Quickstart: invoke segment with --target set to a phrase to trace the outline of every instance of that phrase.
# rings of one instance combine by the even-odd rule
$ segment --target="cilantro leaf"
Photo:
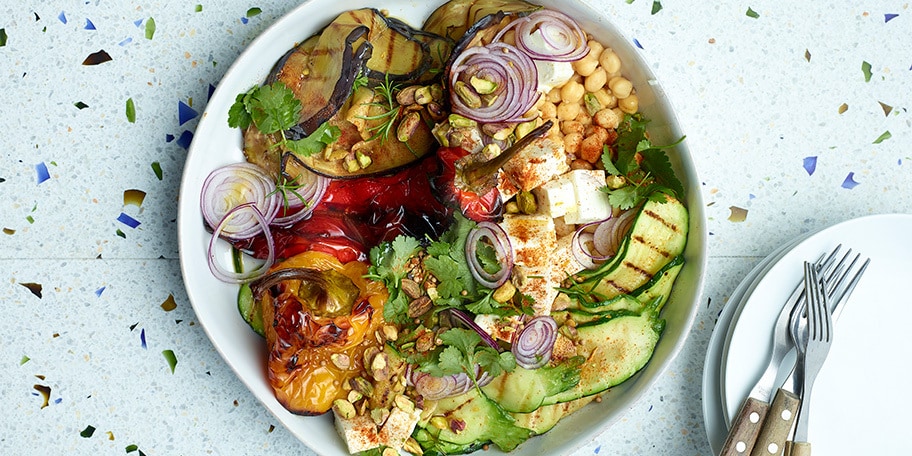
[[[245,104],[254,124],[265,134],[269,134],[288,129],[296,125],[300,119],[301,103],[290,89],[282,83],[277,82],[273,84],[260,86],[250,97]]]
[[[336,141],[341,135],[341,131],[339,127],[330,125],[326,122],[320,126],[311,134],[299,140],[290,140],[285,142],[285,146],[295,154],[307,157],[323,151],[326,146]]]
[[[459,297],[463,291],[468,292],[467,282],[471,280],[471,275],[465,275],[461,269],[458,261],[448,255],[443,256],[426,258],[424,264],[426,269],[438,279],[438,283],[437,290],[440,297],[445,299]]]
[[[475,251],[476,258],[484,271],[490,274],[495,274],[501,270],[502,266],[497,257],[496,251],[493,246],[487,243],[479,241],[479,243]]]
[[[417,253],[420,247],[419,240],[401,235],[396,237],[393,241],[380,244],[372,248],[369,253],[371,264],[368,270],[367,278],[381,281],[385,283],[389,292],[388,302],[384,305],[384,320],[395,323],[403,323],[407,322],[408,300],[401,288],[401,279],[407,275],[410,258]]]
[[[674,171],[667,155],[660,150],[655,148],[650,148],[642,152],[642,161],[641,166],[651,174],[655,176],[656,180],[668,186],[675,195],[684,196],[684,190],[683,185],[677,177]]]
[[[232,128],[236,128],[247,129],[252,122],[252,119],[249,112],[247,111],[246,102],[250,95],[257,88],[255,87],[246,93],[237,94],[235,101],[229,109],[228,125]]]

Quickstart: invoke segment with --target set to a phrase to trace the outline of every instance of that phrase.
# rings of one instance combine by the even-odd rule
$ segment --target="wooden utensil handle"
[[[724,444],[719,456],[727,456],[750,455],[770,405],[760,400],[748,396],[732,423],[727,439]]]
[[[756,443],[750,456],[768,456],[781,454],[788,438],[797,414],[800,401],[799,396],[779,388],[770,406],[764,422],[757,438]]]
[[[788,442],[787,444],[790,451],[786,456],[811,456],[811,444],[808,442]]]

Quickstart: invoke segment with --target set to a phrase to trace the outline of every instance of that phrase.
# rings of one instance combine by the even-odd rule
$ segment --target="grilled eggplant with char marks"
[[[291,50],[277,62],[266,80],[266,84],[281,83],[289,87],[302,106],[299,124],[283,133],[288,140],[299,140],[312,134],[325,124],[339,129],[340,138],[319,153],[298,157],[304,165],[316,173],[335,178],[350,178],[391,173],[432,152],[437,146],[430,127],[444,115],[442,89],[434,81],[439,75],[452,47],[451,42],[434,34],[414,29],[400,20],[387,17],[377,10],[368,8],[344,12],[318,34],[309,38]],[[245,132],[245,157],[274,172],[278,169],[282,153],[269,150],[282,141],[281,133],[266,135],[252,127]],[[400,97],[400,91],[410,96]]]

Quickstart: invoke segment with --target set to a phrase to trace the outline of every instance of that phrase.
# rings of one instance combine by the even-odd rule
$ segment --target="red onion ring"
[[[237,284],[250,282],[264,275],[272,266],[275,260],[275,246],[269,228],[269,223],[253,202],[249,202],[237,206],[228,211],[215,227],[213,235],[210,239],[207,254],[207,261],[210,270],[215,277],[224,282]],[[267,244],[267,258],[259,267],[247,272],[238,273],[221,269],[215,259],[215,245],[225,227],[229,224],[230,220],[246,209],[250,211],[264,233]]]
[[[509,279],[514,263],[514,252],[508,236],[501,226],[492,222],[483,221],[478,223],[470,232],[467,237],[465,249],[466,258],[471,272],[476,281],[488,288],[495,289],[501,286]],[[486,238],[493,248],[501,265],[501,269],[496,274],[491,274],[485,271],[479,262],[476,253],[479,242]]]
[[[605,261],[611,259],[616,255],[625,236],[635,218],[636,211],[628,210],[617,216],[613,216],[606,219],[588,223],[581,226],[576,230],[571,241],[571,251],[575,259],[586,269],[595,269]],[[594,232],[590,228],[595,227]],[[592,248],[587,247],[591,244]]]
[[[272,225],[284,227],[289,226],[297,222],[310,216],[314,209],[322,200],[329,185],[330,179],[324,176],[303,169],[298,179],[305,179],[305,182],[295,182],[296,188],[294,192],[286,191],[287,205],[282,204],[275,219],[272,221]]]
[[[533,107],[537,99],[537,69],[529,56],[514,46],[499,41],[485,46],[470,47],[457,56],[453,63],[449,83],[451,91],[452,110],[456,113],[480,122],[519,122],[525,120],[522,116]],[[470,107],[453,89],[458,81],[463,81],[469,88],[472,76],[493,82],[496,86],[490,96],[484,96],[490,103],[479,107]]]
[[[245,162],[228,165],[217,169],[208,175],[203,184],[200,199],[201,210],[206,223],[211,227],[222,224],[221,236],[231,240],[241,240],[250,238],[262,232],[265,227],[272,222],[279,210],[280,202],[275,192],[275,184],[272,178],[258,166]],[[225,223],[226,215],[235,208],[246,203],[252,203],[267,223],[263,225],[252,213],[230,218],[231,223]]]
[[[519,366],[528,369],[536,369],[546,365],[550,361],[557,334],[557,324],[551,316],[539,316],[531,319],[518,333],[514,334],[511,350]]]
[[[501,351],[500,347],[491,335],[474,322],[474,319],[467,313],[459,309],[452,308],[448,310],[450,314],[463,325],[475,331],[481,338],[484,343],[495,350]]]
[[[509,29],[515,28],[516,43],[517,47],[526,53],[533,59],[538,60],[564,62],[570,62],[578,60],[586,56],[589,51],[586,35],[577,22],[565,14],[551,10],[540,10],[515,20],[506,26],[493,39],[498,42]],[[538,31],[540,40],[533,36]]]

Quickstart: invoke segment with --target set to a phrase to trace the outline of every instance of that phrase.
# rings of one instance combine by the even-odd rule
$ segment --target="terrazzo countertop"
[[[243,454],[312,455],[246,389],[210,343],[187,299],[179,265],[176,218],[180,180],[187,149],[210,94],[234,59],[257,35],[300,2],[284,0],[223,2],[162,0],[88,1],[5,2],[0,9],[0,109],[0,229],[0,310],[0,452],[7,454]],[[891,212],[912,213],[910,98],[912,91],[912,54],[908,53],[912,11],[904,1],[854,2],[702,1],[593,0],[636,46],[659,80],[675,109],[701,180],[707,220],[709,258],[700,310],[685,348],[657,383],[620,421],[580,448],[576,454],[711,454],[701,407],[702,374],[707,347],[716,319],[736,285],[762,258],[792,238],[854,217]]]

